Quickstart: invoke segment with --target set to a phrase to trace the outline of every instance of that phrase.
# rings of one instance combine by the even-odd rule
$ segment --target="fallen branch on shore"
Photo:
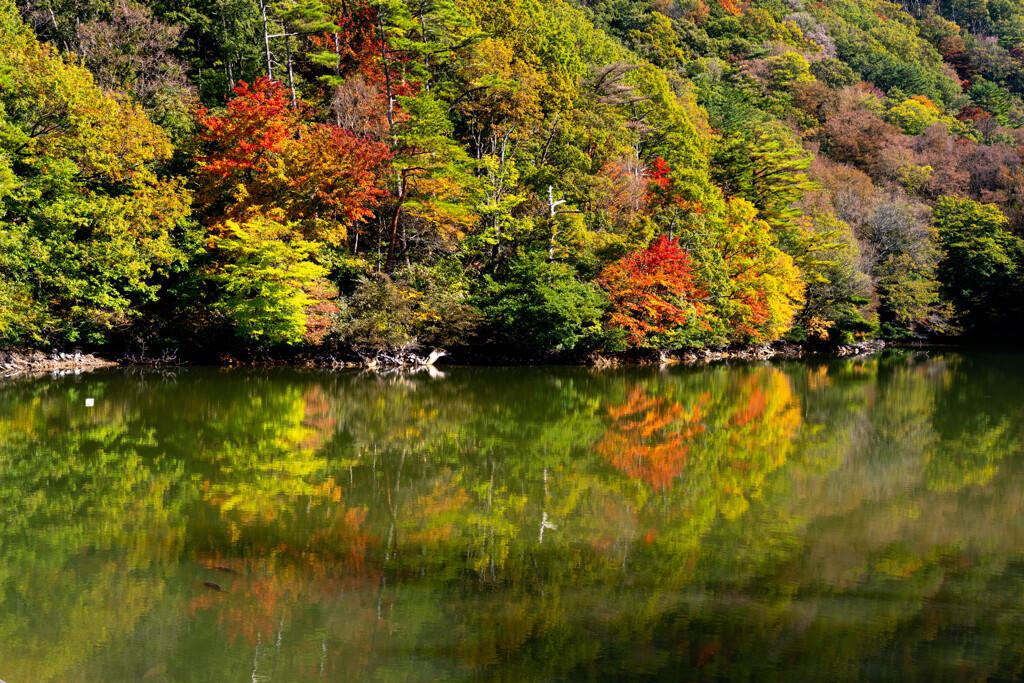
[[[373,356],[361,355],[364,364],[367,369],[372,369],[388,367],[433,366],[437,360],[448,355],[445,351],[434,349],[426,356],[420,356],[410,349],[401,349],[397,351],[379,351]]]

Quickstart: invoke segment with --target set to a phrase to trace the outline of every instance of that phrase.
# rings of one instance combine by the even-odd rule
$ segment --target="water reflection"
[[[1016,678],[1024,668],[1024,472],[1021,467],[1022,358],[1016,355],[894,352],[863,359],[602,372],[571,368],[447,369],[444,376],[192,369],[160,374],[107,371],[0,385],[0,677],[9,680],[298,680],[476,678],[519,680],[599,678],[959,679]]]

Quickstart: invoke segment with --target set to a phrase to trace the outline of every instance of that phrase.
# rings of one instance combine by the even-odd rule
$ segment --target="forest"
[[[608,352],[786,341],[817,344],[936,338],[1012,341],[1020,333],[1024,218],[1024,3],[1014,0],[823,0],[150,0],[0,0],[0,347],[187,348],[199,353],[276,349],[354,349],[367,354],[393,349],[482,346],[520,354]]]

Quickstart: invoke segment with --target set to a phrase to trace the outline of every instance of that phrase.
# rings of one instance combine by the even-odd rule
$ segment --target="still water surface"
[[[863,359],[595,371],[579,368],[445,369],[443,374],[377,376],[347,371],[181,369],[167,372],[103,371],[72,377],[23,378],[0,383],[0,678],[10,683],[46,681],[565,680],[1006,680],[1024,674],[1024,354],[893,351]]]

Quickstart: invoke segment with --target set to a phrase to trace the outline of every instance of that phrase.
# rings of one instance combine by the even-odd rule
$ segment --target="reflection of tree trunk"
[[[531,558],[534,569],[538,580],[540,584],[542,599],[545,595],[545,588],[543,578],[538,565],[535,554],[531,552]]]
[[[553,530],[557,529],[557,525],[550,521],[546,510],[542,510],[542,518],[540,524],[538,543],[542,543],[545,529],[549,529]],[[548,474],[546,466],[543,470],[544,500],[544,506],[546,509],[549,497],[548,492]]]
[[[385,562],[390,561],[392,549],[392,545],[394,541],[395,523],[394,519],[392,517],[389,527],[388,539],[387,539],[385,555]]]
[[[257,631],[257,642],[255,648],[253,663],[253,668],[251,681],[255,681],[259,680],[258,673],[258,662],[259,652],[261,637],[261,633]]]
[[[275,647],[275,651],[273,665],[270,676],[271,680],[276,679],[277,666],[280,653],[285,619],[285,607],[282,606]]]
[[[368,678],[375,665],[376,638],[379,630],[379,626],[382,619],[382,602],[383,594],[386,584],[386,577],[382,572],[377,597],[377,618],[374,623],[373,632],[371,638],[370,650],[368,659],[367,668]]]
[[[322,635],[321,650],[321,657],[320,664],[319,673],[320,679],[324,677],[325,668],[327,656],[326,635]],[[326,634],[326,627],[323,629]]]
[[[494,527],[492,521],[489,530],[489,539],[490,541],[488,555],[490,575],[491,584],[496,584],[496,577],[494,557],[495,544],[494,539]],[[489,518],[492,513],[494,484],[494,462],[489,457],[488,462],[490,469],[490,479],[488,491],[487,512]]]
[[[401,471],[407,454],[407,450],[403,450],[395,476],[395,483],[393,495],[390,484],[386,480],[386,490],[388,510],[390,518],[389,533],[385,553],[385,561],[390,561],[393,554],[396,554],[394,549],[397,544],[395,537],[397,517],[397,501],[400,490],[400,483]],[[385,477],[389,479],[387,470],[385,470]]]

